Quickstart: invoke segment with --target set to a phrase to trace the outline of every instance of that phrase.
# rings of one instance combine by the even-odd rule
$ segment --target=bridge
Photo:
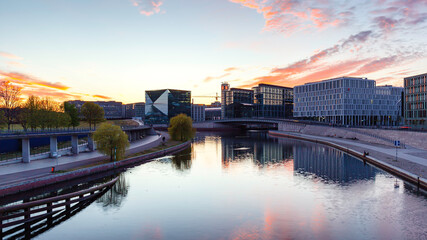
[[[92,129],[55,129],[55,130],[17,131],[0,131],[0,140],[19,139],[22,141],[22,162],[29,163],[31,160],[30,143],[30,139],[35,138],[50,138],[50,146],[49,157],[53,158],[58,157],[58,142],[57,138],[60,136],[71,136],[71,152],[74,154],[79,154],[79,137],[83,136],[87,136],[87,147],[89,151],[93,151],[96,149],[96,145],[92,137],[92,133],[96,130]],[[152,127],[143,125],[142,126],[130,127],[122,127],[122,130],[128,135],[128,139],[130,142],[141,139],[147,135],[155,135],[156,133]]]

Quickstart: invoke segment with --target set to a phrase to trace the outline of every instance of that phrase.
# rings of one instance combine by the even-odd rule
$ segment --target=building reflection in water
[[[365,164],[356,158],[335,149],[312,143],[289,139],[284,139],[270,138],[261,133],[253,135],[247,136],[226,137],[222,139],[222,160],[223,168],[229,167],[229,162],[237,162],[246,159],[253,159],[254,164],[261,166],[293,161],[293,169],[294,173],[305,175],[309,175],[313,174],[326,180],[341,183],[346,183],[354,180],[369,179],[375,178],[376,173],[380,171],[374,167]]]
[[[294,163],[294,170],[299,173],[311,173],[328,180],[330,180],[341,183],[346,183],[354,180],[373,179],[379,170],[370,165],[366,165],[358,159],[333,148],[322,146],[324,145],[301,142],[302,143],[294,147],[295,160]]]
[[[129,189],[129,184],[126,179],[125,174],[121,173],[117,181],[106,193],[96,200],[96,203],[101,204],[106,211],[109,208],[120,208],[121,205],[123,201],[126,197],[128,193]]]

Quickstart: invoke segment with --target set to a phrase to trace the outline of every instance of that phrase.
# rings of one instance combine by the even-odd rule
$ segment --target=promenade
[[[397,162],[396,159],[396,148],[384,145],[366,142],[358,140],[354,140],[331,137],[319,136],[299,133],[282,131],[272,131],[276,132],[314,140],[325,141],[337,144],[362,153],[367,151],[370,155],[368,156],[376,159],[421,177],[427,180],[427,150],[410,147],[405,148],[407,149],[397,148]]]
[[[56,159],[52,158],[34,160],[29,163],[13,163],[0,166],[0,187],[19,182],[34,179],[40,177],[46,176],[51,174],[51,168],[54,167],[56,171],[67,170],[76,168],[87,165],[94,164],[110,158],[96,151],[92,152],[80,153],[79,155],[69,156],[63,156]],[[163,135],[149,135],[140,140],[132,142],[126,152],[126,154],[134,154],[157,146],[161,144]]]

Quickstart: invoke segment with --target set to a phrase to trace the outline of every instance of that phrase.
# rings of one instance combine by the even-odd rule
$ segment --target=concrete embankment
[[[148,162],[156,158],[176,153],[181,151],[187,148],[191,145],[191,140],[183,143],[163,150],[134,157],[125,159],[117,162],[113,162],[95,166],[86,168],[64,173],[61,173],[22,182],[19,183],[1,187],[0,190],[0,197],[14,194],[50,185],[62,182],[84,177],[90,175],[121,168],[124,169],[127,167],[137,164],[140,164]]]
[[[355,139],[366,142],[394,147],[394,140],[399,140],[404,145],[426,150],[427,150],[427,144],[424,143],[427,141],[427,132],[420,132],[396,130],[373,129],[361,128],[349,128],[307,124],[299,122],[280,122],[278,128],[279,131],[300,133],[310,135],[341,138],[344,139]]]
[[[419,188],[424,189],[422,190],[427,190],[427,180],[412,173],[394,166],[378,159],[369,156],[365,156],[364,154],[352,149],[349,147],[343,146],[339,144],[324,140],[320,140],[315,138],[311,138],[308,136],[295,135],[295,134],[277,131],[269,131],[269,135],[277,137],[283,137],[296,139],[308,141],[318,143],[332,147],[342,151],[358,158],[365,162],[375,166],[388,172],[414,185]]]

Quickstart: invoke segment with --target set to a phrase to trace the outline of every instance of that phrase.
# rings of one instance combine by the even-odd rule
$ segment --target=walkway
[[[298,133],[292,132],[282,132],[291,135],[303,137],[318,140],[328,141],[357,151],[363,153],[364,151],[369,152],[369,156],[385,162],[392,165],[400,168],[427,179],[427,151],[425,150],[414,148],[398,149],[398,161],[395,161],[396,157],[396,148],[378,144],[374,144],[361,141],[343,139],[339,138],[318,136]]]
[[[104,155],[96,151],[93,152],[83,153],[73,156],[64,156],[57,159],[49,158],[48,159],[34,160],[29,163],[16,163],[0,166],[0,186],[8,185],[9,184],[32,179],[51,174],[51,169],[54,165],[56,170],[64,170],[71,169],[103,161],[108,158]],[[150,135],[152,136],[147,136],[141,140],[132,142],[129,148],[126,152],[127,154],[131,154],[139,152],[158,146],[162,140],[162,135]]]

